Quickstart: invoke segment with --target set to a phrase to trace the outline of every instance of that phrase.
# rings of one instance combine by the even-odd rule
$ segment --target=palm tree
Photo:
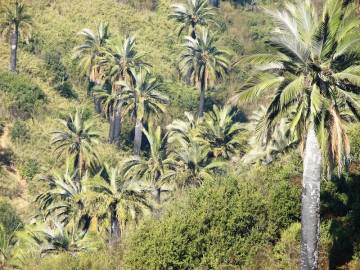
[[[26,40],[29,38],[32,26],[32,20],[31,16],[27,12],[26,5],[19,0],[15,0],[10,3],[1,13],[0,24],[0,32],[7,40],[9,37],[11,50],[10,59],[10,69],[12,72],[16,72],[17,60],[17,55],[18,43],[19,37]]]
[[[191,185],[195,185],[196,186],[200,185],[203,181],[205,179],[213,178],[214,174],[217,172],[223,171],[226,167],[226,163],[209,157],[210,150],[208,146],[199,143],[195,140],[188,143],[184,143],[178,148],[172,152],[171,157],[176,163],[176,169],[177,179],[181,181],[176,184],[181,188]]]
[[[73,58],[79,60],[79,66],[82,74],[85,74],[88,78],[90,83],[90,87],[95,84],[95,85],[99,85],[101,81],[101,71],[100,67],[99,62],[104,53],[107,43],[110,37],[109,24],[101,22],[98,26],[95,33],[90,29],[86,28],[81,30],[79,33],[83,39],[83,43],[74,48]],[[100,113],[101,109],[99,101],[94,99],[96,112]]]
[[[195,40],[190,37],[186,37],[186,41],[184,45],[184,50],[180,57],[180,67],[183,73],[194,81],[194,83],[199,85],[200,95],[199,112],[199,116],[202,117],[204,112],[205,98],[206,90],[208,89],[208,85],[218,79],[222,78],[227,71],[228,71],[229,63],[228,57],[229,53],[216,47],[215,43],[216,41],[215,37],[210,35],[208,31],[204,30],[200,36]]]
[[[40,180],[44,181],[48,184],[48,188],[45,192],[41,193],[36,197],[36,201],[39,205],[39,208],[42,213],[42,219],[45,221],[50,219],[66,227],[68,224],[75,225],[82,229],[85,233],[90,225],[90,217],[84,206],[80,195],[85,191],[84,184],[87,180],[85,176],[78,181],[76,171],[74,173],[68,163],[67,168],[64,174],[55,173],[55,174],[40,176]]]
[[[291,125],[290,131],[305,143],[303,183],[302,206],[302,236],[300,268],[304,270],[317,269],[320,215],[320,186],[321,172],[327,170],[332,173],[333,164],[337,164],[340,173],[349,152],[349,142],[344,129],[343,122],[349,119],[348,114],[352,113],[356,119],[360,119],[360,106],[357,95],[360,84],[360,52],[354,44],[358,43],[360,39],[358,28],[359,18],[356,14],[356,9],[353,4],[339,0],[328,0],[324,7],[323,15],[320,19],[311,0],[306,0],[296,4],[287,4],[284,11],[268,11],[277,26],[270,43],[276,53],[260,54],[246,57],[241,61],[257,65],[257,71],[242,88],[238,97],[245,101],[250,101],[265,95],[265,91],[271,91],[272,99],[267,109],[265,123],[267,132],[271,133],[278,120],[285,116],[289,118]]]
[[[215,14],[213,8],[209,7],[208,0],[186,0],[186,4],[179,3],[172,5],[172,11],[168,18],[175,20],[179,25],[179,36],[185,29],[188,33],[191,28],[191,36],[194,40],[197,38],[196,29],[197,26],[208,26],[210,22],[215,23]]]
[[[118,83],[123,87],[122,93],[122,97],[124,104],[124,113],[131,112],[136,120],[134,140],[134,154],[139,156],[142,142],[142,130],[144,118],[152,116],[158,116],[160,113],[165,111],[165,107],[169,102],[168,97],[159,92],[160,84],[157,79],[152,77],[145,69],[141,69],[138,73],[134,72],[134,82],[133,84],[123,81]]]
[[[99,136],[97,132],[93,130],[93,127],[91,122],[85,120],[83,113],[77,109],[75,115],[70,115],[66,121],[60,119],[60,121],[64,126],[66,130],[59,130],[52,132],[51,144],[55,146],[55,151],[60,156],[65,153],[70,156],[74,156],[74,167],[76,170],[77,177],[78,179],[82,177],[84,171],[90,167],[95,165],[98,161],[98,157],[96,151],[94,147],[98,142],[98,138]]]
[[[159,125],[156,129],[150,125],[147,132],[143,127],[143,132],[145,135],[150,146],[149,156],[142,158],[138,156],[134,156],[127,159],[123,162],[122,170],[125,177],[133,179],[143,179],[151,185],[155,189],[156,195],[156,200],[159,205],[161,202],[161,187],[166,178],[170,177],[172,169],[176,163],[168,156],[167,145],[167,136],[161,137],[161,129]]]
[[[214,104],[212,111],[205,114],[204,118],[199,131],[199,141],[209,145],[212,153],[216,157],[221,157],[225,159],[230,159],[231,156],[236,153],[237,149],[240,145],[239,137],[239,133],[244,129],[240,123],[234,122],[234,115],[235,114],[231,113],[232,108],[228,105],[220,108]]]
[[[104,105],[104,109],[110,120],[109,143],[113,143],[118,144],[120,140],[121,124],[121,109],[122,107],[121,90],[117,82],[122,80],[128,82],[130,85],[134,83],[134,77],[133,72],[143,67],[151,66],[142,60],[143,55],[138,53],[135,46],[135,38],[131,36],[127,36],[121,43],[117,39],[108,41],[107,49],[104,57],[100,60],[100,64],[103,68],[103,72],[106,78],[111,82],[112,88],[111,90],[106,90],[102,87],[96,91],[96,95],[100,101],[101,100]]]
[[[87,185],[89,189],[94,194],[85,193],[84,199],[88,207],[94,211],[99,215],[107,217],[110,222],[110,228],[111,242],[113,243],[118,241],[121,237],[122,230],[129,221],[133,220],[137,221],[142,215],[145,209],[152,209],[147,200],[146,190],[142,189],[135,181],[127,181],[119,168],[113,168],[105,165],[104,170],[99,174],[90,180]]]
[[[181,145],[184,143],[190,143],[191,140],[197,136],[199,124],[200,121],[191,113],[187,112],[184,113],[186,119],[185,121],[183,120],[177,119],[167,126],[168,134],[168,142],[171,144],[178,143]]]

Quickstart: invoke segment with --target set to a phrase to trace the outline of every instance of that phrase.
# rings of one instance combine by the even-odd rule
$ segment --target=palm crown
[[[225,106],[224,108],[220,108],[214,104],[212,111],[205,114],[204,119],[200,128],[199,137],[200,141],[204,143],[209,145],[212,152],[215,157],[222,157],[228,159],[235,153],[237,148],[240,147],[239,134],[243,128],[240,123],[236,123],[233,119],[235,115],[231,113],[232,108],[229,106]]]
[[[85,121],[83,114],[80,110],[77,110],[74,116],[71,114],[67,120],[59,120],[64,126],[66,130],[59,130],[52,132],[52,137],[51,144],[56,146],[55,150],[59,156],[66,152],[69,156],[74,156],[75,167],[79,176],[81,176],[83,170],[94,164],[98,159],[96,151],[94,148],[95,144],[97,144],[99,135],[93,129],[92,123],[88,121]]]
[[[96,30],[95,34],[91,29],[86,28],[81,30],[78,34],[83,37],[83,43],[80,45],[74,48],[74,52],[73,57],[79,60],[79,66],[84,74],[89,76],[90,81],[94,82],[98,80],[100,75],[99,64],[100,57],[103,55],[105,46],[110,37],[109,27],[109,23],[100,23]]]
[[[26,6],[22,2],[18,0],[14,2],[14,6],[10,5],[5,7],[2,13],[2,17],[0,20],[0,32],[4,37],[8,38],[12,32],[17,31],[22,38],[26,39],[30,36],[30,32],[32,25],[32,18],[27,12]]]
[[[209,83],[214,82],[216,79],[221,78],[227,73],[229,65],[229,61],[228,59],[229,53],[216,47],[216,38],[205,29],[200,36],[195,40],[190,37],[186,37],[186,41],[184,45],[184,50],[180,57],[180,68],[185,76],[192,79],[194,83],[199,85],[200,89],[200,96],[199,115],[203,116],[205,97],[205,91],[207,90]]]
[[[207,0],[187,0],[186,4],[176,4],[172,5],[172,11],[169,17],[179,23],[179,35],[185,30],[191,29],[191,37],[196,40],[196,26],[208,26],[209,22],[214,22],[215,13],[213,8],[209,7]]]
[[[252,101],[265,95],[265,91],[274,91],[272,99],[266,114],[266,125],[269,130],[282,116],[287,115],[291,121],[291,131],[298,134],[298,138],[304,138],[305,131],[312,123],[318,133],[326,164],[330,164],[335,160],[341,169],[343,162],[343,157],[348,154],[348,141],[342,125],[343,121],[348,120],[349,113],[359,118],[360,108],[356,94],[360,83],[360,53],[354,44],[360,40],[357,27],[354,5],[348,4],[348,8],[344,9],[342,1],[334,0],[327,2],[322,19],[320,21],[310,0],[296,5],[288,4],[285,11],[267,11],[275,20],[277,27],[269,44],[275,49],[277,53],[267,54],[261,54],[245,57],[242,61],[256,65],[261,72],[255,73],[242,88],[239,94],[240,99],[246,101]]]

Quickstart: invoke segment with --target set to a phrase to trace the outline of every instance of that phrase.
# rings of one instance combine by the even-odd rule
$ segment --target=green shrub
[[[18,120],[17,119],[14,123],[13,128],[12,126],[10,137],[11,135],[11,140],[14,142],[23,142],[29,140],[30,136],[30,132],[26,122]]]
[[[6,200],[2,199],[0,199],[0,222],[4,227],[7,234],[9,234],[13,232],[20,227],[22,223],[20,219],[17,215],[15,210]]]
[[[0,92],[4,92],[11,97],[11,103],[9,107],[9,111],[13,117],[26,118],[30,117],[38,105],[39,106],[45,99],[45,95],[43,91],[26,76],[12,73],[8,72],[0,72]]]
[[[62,56],[59,52],[53,51],[47,51],[44,56],[44,60],[47,68],[51,73],[51,83],[61,96],[68,98],[76,98],[77,96],[73,89],[72,85],[70,82],[68,73],[65,66],[62,61]]]
[[[34,177],[35,175],[39,173],[40,167],[39,169],[39,164],[36,159],[31,159],[26,161],[20,166],[19,167],[20,175],[25,179],[28,181],[31,181]]]
[[[298,204],[291,207],[287,206],[281,215],[281,207],[276,211],[280,213],[275,214],[268,196],[276,191],[276,186],[270,192],[262,189],[261,185],[252,179],[228,177],[206,183],[198,189],[190,191],[189,195],[173,203],[159,220],[151,220],[146,222],[128,238],[128,247],[124,258],[127,269],[193,269],[197,267],[203,267],[207,269],[216,269],[222,265],[247,266],[252,264],[256,254],[265,246],[269,245],[274,240],[274,231],[282,231],[282,225],[298,220],[299,212]],[[284,193],[289,200],[298,201],[293,192],[288,192],[291,187],[279,190],[279,202],[283,201],[280,193]],[[287,220],[276,222],[270,217],[281,216],[287,217],[288,211],[297,213],[296,217],[289,216]]]

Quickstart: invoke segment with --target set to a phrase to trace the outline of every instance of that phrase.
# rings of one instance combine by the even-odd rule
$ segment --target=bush
[[[45,95],[43,91],[26,76],[12,73],[8,72],[0,72],[0,92],[4,92],[4,93],[9,95],[11,99],[11,103],[9,107],[10,112],[13,117],[26,118],[30,117],[36,108],[40,104],[45,100]]]
[[[69,80],[69,76],[66,69],[65,65],[62,62],[62,56],[60,53],[53,51],[49,51],[51,52],[46,52],[44,56],[44,60],[46,65],[46,67],[52,74],[51,83],[61,96],[62,96],[66,98],[76,98],[77,96],[73,89],[72,85]]]
[[[30,132],[28,127],[26,123],[23,121],[17,120],[16,122],[15,120],[13,127],[12,126],[10,137],[11,135],[11,140],[14,142],[23,142],[29,140],[30,136]]]
[[[131,234],[127,241],[128,247],[124,258],[127,269],[193,269],[197,267],[203,267],[207,269],[212,269],[227,265],[244,267],[252,264],[256,254],[265,246],[269,245],[274,240],[274,233],[282,230],[282,225],[291,223],[299,218],[299,205],[293,205],[294,209],[285,208],[283,214],[280,206],[277,214],[272,213],[274,207],[268,197],[271,192],[275,193],[276,187],[269,192],[265,190],[254,180],[242,178],[238,180],[232,177],[228,177],[206,183],[199,189],[190,191],[188,196],[173,203],[160,219],[147,221],[138,230]],[[279,191],[279,199],[284,192],[286,197],[293,201],[298,201],[299,197],[294,197],[290,186]],[[285,216],[290,212],[297,212],[296,218],[290,217],[280,222],[273,222],[272,216]]]
[[[4,227],[7,234],[9,234],[13,232],[20,227],[22,223],[20,219],[17,215],[15,210],[8,202],[3,199],[0,199],[0,222]]]
[[[31,181],[34,177],[35,175],[39,173],[40,167],[39,169],[39,164],[36,159],[32,159],[25,161],[19,168],[20,174],[22,177],[28,181]]]

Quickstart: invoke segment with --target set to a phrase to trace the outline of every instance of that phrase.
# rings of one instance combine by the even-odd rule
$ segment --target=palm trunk
[[[111,238],[110,243],[115,243],[119,241],[121,236],[121,232],[120,225],[116,210],[116,204],[114,203],[110,205],[111,218],[111,231],[110,229]]]
[[[160,204],[161,202],[161,188],[156,188],[155,191],[155,198],[157,203]]]
[[[113,143],[117,145],[121,144],[120,143],[121,127],[121,104],[120,104],[115,108],[114,117],[113,122],[114,120],[113,127]]]
[[[208,69],[204,68],[203,75],[201,79],[200,86],[200,95],[199,112],[199,117],[203,117],[204,112],[205,100],[205,93],[207,86],[207,70]]]
[[[142,119],[137,118],[136,121],[135,131],[134,140],[134,154],[136,155],[140,155],[141,146],[142,142]]]
[[[110,126],[109,124],[109,130],[108,141],[111,145],[113,143],[114,139],[114,123],[115,115],[113,110],[110,112],[109,113],[110,117],[109,122]]]
[[[195,21],[194,23],[193,21],[191,24],[192,27],[191,36],[194,40],[197,38],[196,33],[196,29],[195,31],[196,25]]]
[[[304,167],[303,178],[302,199],[301,222],[301,245],[300,268],[302,270],[316,270],[318,266],[319,240],[320,236],[320,194],[321,160],[321,150],[313,126],[311,126],[308,132],[304,156]]]
[[[16,27],[14,31],[11,33],[10,38],[11,55],[10,56],[10,71],[15,72],[16,72],[17,60],[17,56],[18,38],[18,28]]]
[[[81,173],[82,167],[82,162],[81,153],[78,153],[75,158],[75,165],[74,163],[75,168],[74,168],[76,171],[75,175],[75,179],[78,181],[80,181],[82,172]]]

